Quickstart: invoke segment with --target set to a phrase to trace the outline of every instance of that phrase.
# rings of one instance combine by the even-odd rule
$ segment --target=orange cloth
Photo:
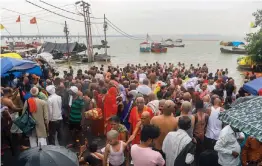
[[[242,165],[244,166],[248,165],[245,163],[252,161],[256,162],[257,161],[262,161],[262,143],[258,141],[254,138],[252,137],[248,137],[248,138],[244,147],[242,151],[241,157],[242,159]]]
[[[133,133],[136,127],[137,123],[141,120],[141,116],[144,111],[148,111],[150,113],[151,119],[154,115],[153,112],[149,107],[145,106],[144,107],[144,108],[142,112],[140,113],[138,112],[137,107],[133,107],[130,113],[129,122],[131,126],[132,130],[132,134]],[[139,144],[140,142],[140,132],[139,130],[135,138],[132,142],[132,144]]]
[[[29,106],[29,110],[31,113],[35,113],[37,111],[37,107],[36,102],[34,98],[29,98],[28,101]]]
[[[105,128],[105,133],[109,131],[110,129],[111,131],[111,127],[109,124],[108,126],[110,117],[112,117],[112,116],[117,114],[117,103],[116,99],[117,95],[117,91],[116,87],[111,87],[108,91],[106,95],[105,94],[104,103],[104,112]]]

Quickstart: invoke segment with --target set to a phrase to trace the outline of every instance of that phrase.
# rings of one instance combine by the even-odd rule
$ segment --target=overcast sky
[[[259,8],[262,9],[262,0],[253,1],[251,0],[237,0],[229,1],[221,0],[217,1],[213,0],[179,0],[103,0],[85,0],[91,4],[91,10],[94,17],[102,17],[105,12],[108,19],[124,31],[130,34],[144,34],[148,33],[153,35],[200,34],[233,35],[239,36],[243,36],[250,31],[249,23],[254,20],[252,13]],[[33,35],[38,33],[37,26],[29,23],[29,21],[34,15],[37,19],[40,34],[63,35],[63,24],[66,19],[69,27],[70,34],[84,34],[84,24],[63,18],[50,13],[28,3],[24,0],[1,0],[1,22],[11,34],[20,34],[20,24],[15,22],[19,14],[3,9],[4,8],[19,12],[24,14],[28,13],[29,17],[21,14],[21,30],[24,35],[28,34]],[[76,0],[44,0],[44,1],[63,8],[70,11],[75,12],[81,11],[74,4]],[[58,13],[74,19],[83,20],[82,17],[61,11],[42,3],[38,0],[30,0],[34,3]],[[102,24],[92,25],[93,35],[102,34]],[[119,34],[109,27],[108,34]],[[91,20],[96,23],[100,23],[104,20]],[[56,22],[54,23],[38,19],[39,18]],[[7,35],[6,31],[2,29],[1,34]]]

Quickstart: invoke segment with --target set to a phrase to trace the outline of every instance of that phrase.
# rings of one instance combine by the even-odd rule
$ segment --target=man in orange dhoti
[[[150,108],[150,107],[145,106],[145,101],[143,97],[139,97],[136,99],[136,103],[137,107],[136,105],[131,111],[130,114],[129,121],[131,128],[131,133],[133,133],[136,128],[137,124],[141,119],[141,117],[142,113],[146,111],[149,112],[151,119],[153,116],[153,112]],[[132,140],[132,144],[139,144],[140,142],[140,131],[138,131],[133,141]]]

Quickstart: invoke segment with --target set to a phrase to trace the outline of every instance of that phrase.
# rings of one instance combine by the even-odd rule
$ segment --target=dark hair
[[[202,100],[196,100],[195,104],[195,108],[197,109],[201,109],[205,106],[204,105]]]
[[[97,144],[92,142],[89,146],[89,151],[92,153],[97,152],[98,146]]]
[[[156,126],[152,125],[147,125],[143,126],[141,133],[141,141],[144,142],[145,142],[149,139],[157,139],[155,138],[159,137],[160,133],[160,129]]]
[[[187,116],[181,116],[179,119],[178,123],[178,127],[183,130],[188,130],[191,126],[191,119]]]
[[[110,122],[113,122],[120,123],[120,118],[117,116],[115,115],[110,118]]]

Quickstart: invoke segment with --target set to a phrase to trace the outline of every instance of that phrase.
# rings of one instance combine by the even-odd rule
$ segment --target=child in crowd
[[[111,131],[107,132],[107,139],[108,143],[105,148],[104,158],[103,162],[103,166],[107,166],[108,161],[109,162],[109,166],[124,166],[125,164],[125,157],[124,152],[127,146],[127,145],[125,142],[121,141],[118,140],[118,137],[119,133],[115,130],[109,130]]]

